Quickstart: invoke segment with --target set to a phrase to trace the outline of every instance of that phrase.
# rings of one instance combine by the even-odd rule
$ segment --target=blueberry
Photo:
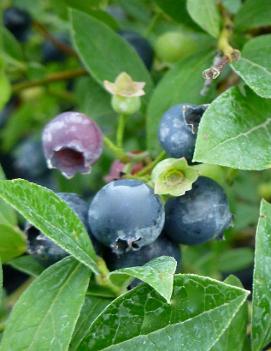
[[[34,257],[41,263],[45,265],[49,265],[54,263],[60,260],[69,254],[47,237],[34,226],[27,222],[25,227],[25,231],[27,235],[28,241],[28,252]],[[67,203],[67,204],[77,215],[88,231],[88,223],[87,219],[88,207],[87,203],[83,200],[76,194],[72,193],[57,193],[58,196]],[[90,234],[91,240],[93,236]]]
[[[6,124],[8,120],[11,116],[12,114],[17,108],[20,103],[20,101],[18,97],[13,96],[3,108],[4,109],[0,110],[0,128],[3,128]]]
[[[66,112],[59,115],[52,120],[45,126],[42,137],[44,154],[49,168],[57,168],[68,178],[73,177],[77,172],[84,173],[89,173],[91,169],[91,165],[100,157],[102,150],[102,134],[100,129],[95,122],[85,115],[77,112]]]
[[[28,12],[25,11],[16,7],[10,7],[6,9],[5,10],[3,16],[3,21],[6,28],[15,36],[17,40],[22,42],[26,41],[28,32],[32,22],[31,17]]]
[[[137,33],[132,31],[120,31],[119,33],[121,37],[127,41],[135,50],[144,63],[146,67],[146,68],[150,70],[153,62],[154,54],[153,50],[149,42],[143,37]]]
[[[141,266],[153,259],[162,256],[170,256],[175,258],[178,264],[177,270],[179,271],[180,266],[181,254],[179,246],[171,241],[163,235],[160,235],[153,243],[144,247],[137,251],[132,251],[128,252],[118,255],[108,251],[106,255],[105,254],[105,259],[110,269],[114,270],[129,267],[137,266]]]
[[[43,154],[42,146],[41,142],[37,136],[31,136],[19,144],[16,148],[13,153],[14,163],[14,167],[19,177],[31,180],[44,175],[49,172],[48,171],[45,158]]]
[[[223,231],[231,225],[232,216],[230,212],[226,196],[223,190],[223,188],[214,181],[205,177],[201,177],[193,184],[193,188],[182,196],[168,200],[166,204],[165,234],[172,240],[178,243],[190,245],[200,244],[206,242],[211,239],[219,237],[223,235]]]
[[[170,157],[178,158],[185,157],[188,161],[192,161],[195,146],[197,126],[199,122],[200,118],[205,110],[207,105],[202,105],[197,107],[187,104],[183,104],[179,105],[175,105],[165,112],[161,120],[158,134],[159,140],[163,148],[167,153]]]
[[[104,186],[96,195],[91,203],[89,211],[89,222],[91,230],[96,239],[106,246],[111,247],[115,253],[122,253],[129,250],[135,251],[146,245],[150,244],[160,235],[164,222],[164,208],[158,196],[156,196],[151,188],[141,181],[128,179],[114,181]]]
[[[67,57],[64,52],[60,50],[57,46],[52,43],[52,41],[47,40],[43,43],[42,48],[42,56],[43,60],[45,63],[52,62],[63,62],[66,58]],[[70,42],[67,35],[68,34],[62,33],[55,36],[59,43],[63,44],[66,46],[70,46]]]

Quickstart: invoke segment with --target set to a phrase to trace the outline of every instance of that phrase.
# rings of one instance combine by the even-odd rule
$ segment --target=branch
[[[233,32],[233,23],[230,14],[226,10],[221,3],[219,5],[221,14],[223,19],[223,28],[220,33],[217,44],[218,52],[214,59],[213,64],[211,67],[203,71],[202,75],[205,80],[204,86],[201,92],[201,95],[205,95],[209,88],[213,80],[217,78],[221,73],[226,65],[230,63],[239,59],[240,57],[240,51],[234,48],[230,44],[230,40],[232,36]]]
[[[49,33],[47,29],[44,25],[37,21],[33,21],[32,24],[33,28],[34,28],[44,37],[49,41],[57,48],[65,54],[71,56],[78,57],[77,53],[74,50],[74,49],[57,39],[57,38],[50,33]]]
[[[65,71],[53,73],[44,78],[37,80],[28,81],[17,83],[12,86],[12,91],[13,93],[17,93],[21,91],[22,90],[38,86],[48,85],[49,84],[58,81],[67,80],[73,78],[87,75],[88,73],[85,69],[81,68],[79,69],[72,70],[68,71]]]

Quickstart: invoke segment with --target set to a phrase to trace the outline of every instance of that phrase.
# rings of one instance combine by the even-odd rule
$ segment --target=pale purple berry
[[[89,173],[91,170],[91,165],[97,161],[101,154],[103,142],[102,133],[97,124],[85,114],[77,112],[66,112],[57,116],[45,126],[42,137],[44,154],[46,158],[48,167],[59,169],[63,175],[69,178],[73,177],[77,172],[82,173]]]

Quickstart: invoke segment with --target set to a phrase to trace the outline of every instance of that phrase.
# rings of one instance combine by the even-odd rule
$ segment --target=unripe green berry
[[[195,52],[197,48],[197,41],[194,36],[190,33],[172,32],[168,32],[160,36],[157,40],[155,44],[155,51],[157,56],[160,60],[164,62],[173,63]]]
[[[129,115],[133,114],[138,111],[139,111],[141,104],[140,97],[136,96],[130,97],[121,96],[117,95],[113,95],[111,100],[112,108],[113,108],[115,112],[122,114]]]

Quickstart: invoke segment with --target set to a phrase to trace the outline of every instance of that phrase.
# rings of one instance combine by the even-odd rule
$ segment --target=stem
[[[149,25],[146,29],[144,35],[145,36],[147,37],[152,31],[154,28],[157,22],[161,15],[161,12],[156,12],[152,19],[151,20],[150,24]]]
[[[123,149],[119,147],[111,141],[108,137],[104,136],[104,138],[103,138],[105,146],[114,154],[116,158],[122,161],[127,162],[129,161],[129,157],[126,154]]]
[[[149,173],[154,167],[154,166],[162,160],[166,155],[165,151],[162,151],[154,160],[145,167],[139,172],[135,175],[140,177],[145,175]]]
[[[221,14],[223,19],[223,28],[220,34],[217,45],[218,49],[221,51],[224,56],[225,63],[224,64],[222,68],[223,70],[224,65],[233,61],[238,60],[240,56],[240,52],[236,49],[233,48],[230,44],[230,40],[232,36],[234,27],[233,22],[231,16],[224,6],[223,6],[221,2],[219,5]]]
[[[128,116],[124,114],[120,114],[118,118],[118,123],[116,139],[116,143],[119,148],[122,148],[123,142],[123,137],[126,123],[127,117]]]
[[[44,78],[36,80],[28,81],[23,82],[14,84],[12,88],[13,93],[17,93],[21,91],[22,90],[38,86],[41,86],[49,84],[57,81],[66,80],[77,77],[83,76],[88,74],[88,73],[85,69],[82,68],[68,71],[58,72],[51,74]]]
[[[234,50],[230,44],[229,43],[233,30],[233,24],[231,19],[229,15],[225,10],[223,7],[221,10],[224,21],[223,26],[223,28],[220,34],[218,41],[218,48],[230,61],[232,56]]]
[[[40,34],[53,44],[54,46],[65,54],[71,56],[78,57],[77,53],[69,46],[62,42],[56,38],[50,33],[48,31],[46,27],[41,23],[35,20],[32,23],[32,27],[37,30]]]
[[[217,46],[219,53],[215,56],[213,64],[211,67],[203,71],[203,77],[205,81],[203,88],[200,95],[206,95],[211,85],[212,81],[218,77],[221,73],[226,65],[230,63],[239,59],[240,58],[240,54],[239,50],[233,48],[230,44],[230,40],[233,33],[233,23],[230,15],[224,7],[220,1],[219,6],[220,10],[223,20],[223,28],[218,39]]]
[[[120,147],[119,147],[111,141],[109,137],[104,136],[103,139],[105,145],[115,156],[118,159],[124,163],[127,163],[131,161],[140,161],[144,159],[148,156],[148,152],[142,152],[138,154],[134,154],[130,152],[125,153],[125,151]]]
[[[121,288],[117,286],[110,280],[110,276],[109,275],[110,273],[104,261],[101,257],[98,257],[97,262],[98,269],[100,273],[100,274],[96,276],[96,282],[101,286],[105,287],[109,289],[117,296],[121,295],[122,291],[123,292]]]

